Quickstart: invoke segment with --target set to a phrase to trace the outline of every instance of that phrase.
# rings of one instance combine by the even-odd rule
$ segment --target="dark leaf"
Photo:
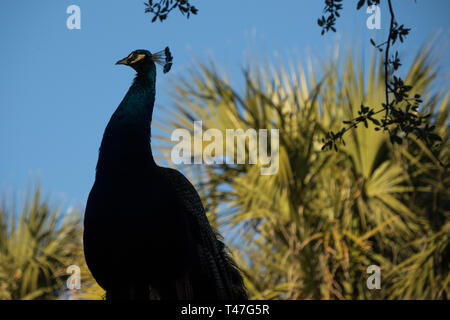
[[[358,10],[365,4],[365,0],[359,0],[357,4],[357,10]]]

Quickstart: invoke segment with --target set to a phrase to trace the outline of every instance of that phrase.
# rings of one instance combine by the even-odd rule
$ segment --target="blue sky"
[[[188,20],[175,11],[164,23],[150,23],[151,16],[144,13],[143,0],[70,0],[2,1],[0,5],[0,31],[2,43],[0,53],[0,192],[25,191],[30,184],[39,181],[46,192],[66,204],[83,205],[93,182],[99,146],[105,125],[130,85],[133,75],[132,70],[113,63],[135,49],[160,50],[169,45],[174,57],[174,68],[167,76],[159,73],[156,102],[163,105],[172,105],[166,91],[175,77],[185,75],[188,67],[193,66],[193,58],[205,59],[211,57],[226,68],[234,79],[239,79],[239,68],[245,64],[247,48],[257,49],[272,58],[275,51],[284,56],[305,58],[309,56],[324,58],[337,43],[350,46],[356,50],[369,51],[369,36],[381,41],[385,38],[388,20],[388,10],[381,6],[381,30],[371,31],[366,28],[367,15],[364,10],[355,11],[356,1],[345,0],[342,17],[337,23],[338,33],[322,37],[316,20],[322,14],[323,0],[282,0],[278,1],[252,0],[191,0],[199,8],[199,14]],[[437,35],[437,44],[448,44],[450,27],[450,0],[393,0],[398,20],[412,29],[412,34],[399,51],[409,56],[431,36]],[[66,26],[66,8],[73,3],[81,8],[81,30],[68,30]],[[439,61],[444,71],[448,71],[450,52],[446,50]],[[161,116],[156,108],[155,117]]]

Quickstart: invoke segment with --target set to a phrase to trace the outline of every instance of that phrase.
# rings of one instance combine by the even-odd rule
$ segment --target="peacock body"
[[[130,88],[108,123],[101,143],[95,181],[88,198],[84,222],[84,247],[86,262],[95,279],[107,292],[108,299],[247,299],[246,293],[241,276],[219,235],[215,233],[209,223],[201,200],[193,185],[179,171],[158,166],[153,158],[150,141],[150,127],[155,98],[156,67],[154,62],[164,64],[164,72],[168,71],[172,63],[170,51],[167,47],[164,52],[153,54],[145,50],[137,50],[116,63],[133,67],[137,74]]]

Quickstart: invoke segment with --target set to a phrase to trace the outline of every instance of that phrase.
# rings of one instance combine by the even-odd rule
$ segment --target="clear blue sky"
[[[51,194],[53,199],[62,200],[67,204],[83,205],[93,182],[99,146],[105,125],[130,85],[133,75],[132,70],[113,63],[135,49],[160,50],[169,44],[174,56],[174,68],[167,76],[159,74],[157,89],[157,102],[166,105],[172,103],[164,90],[176,76],[185,74],[187,66],[192,66],[194,57],[205,58],[211,54],[217,62],[230,68],[231,75],[237,79],[239,67],[245,65],[245,52],[249,47],[263,48],[270,57],[276,51],[285,55],[304,57],[311,55],[325,58],[327,53],[337,42],[368,51],[370,35],[379,40],[385,39],[389,11],[382,5],[381,17],[382,31],[368,31],[365,22],[368,16],[364,10],[356,11],[356,0],[345,0],[342,18],[337,23],[338,33],[322,37],[316,20],[322,14],[323,0],[282,0],[276,1],[254,0],[191,0],[199,9],[199,14],[187,20],[176,11],[163,23],[150,23],[151,16],[144,13],[143,0],[40,0],[1,1],[0,8],[1,49],[0,54],[0,191],[25,191],[31,182],[40,181],[45,191]],[[399,21],[412,28],[412,35],[402,47],[401,53],[409,49],[415,50],[430,37],[440,32],[438,42],[448,44],[450,27],[450,0],[393,0]],[[81,30],[67,30],[66,25],[66,9],[71,3],[81,7]],[[447,72],[450,55],[447,49],[440,60],[441,65]]]

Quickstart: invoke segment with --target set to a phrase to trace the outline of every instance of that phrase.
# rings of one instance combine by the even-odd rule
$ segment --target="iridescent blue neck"
[[[149,126],[151,121],[154,106],[155,96],[156,70],[155,68],[151,68],[148,72],[143,73],[141,72],[137,74],[132,84],[127,93],[113,115],[110,121],[120,125],[130,124],[129,125]]]
[[[105,130],[100,149],[99,159],[97,165],[97,177],[103,176],[105,178],[114,179],[114,172],[128,171],[147,165],[152,166],[156,166],[152,153],[150,142],[150,138],[151,134],[150,127],[155,98],[155,88],[156,72],[154,67],[149,72],[145,73],[139,72],[122,101],[112,116]]]

